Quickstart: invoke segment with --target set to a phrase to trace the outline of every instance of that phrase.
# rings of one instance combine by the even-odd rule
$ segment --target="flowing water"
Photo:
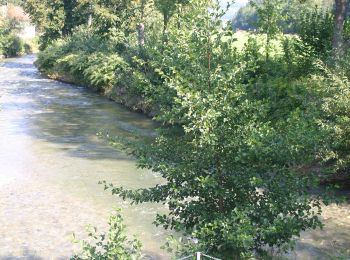
[[[114,103],[83,88],[42,78],[33,65],[34,55],[21,58],[7,60],[0,65],[0,259],[67,259],[78,247],[70,242],[71,233],[75,232],[78,238],[85,236],[84,227],[88,224],[93,224],[102,230],[106,228],[106,219],[115,206],[121,208],[130,234],[136,234],[143,242],[145,252],[155,259],[165,259],[170,258],[160,248],[167,234],[160,228],[156,228],[152,223],[156,212],[165,210],[161,205],[147,204],[132,206],[105,192],[98,181],[103,180],[132,188],[151,186],[163,181],[160,177],[151,172],[137,169],[134,160],[123,153],[110,147],[105,141],[97,138],[96,133],[101,130],[108,130],[112,135],[130,136],[136,133],[148,137],[153,135],[154,123],[144,116],[130,112]],[[329,254],[350,253],[350,207],[346,204],[341,206],[332,205],[324,209],[326,228],[322,231],[307,232],[303,234],[295,252],[291,253],[287,258],[298,259],[329,259]]]
[[[134,160],[123,153],[112,148],[104,141],[96,137],[96,133],[101,130],[108,130],[112,135],[129,136],[135,133],[147,136],[153,135],[154,123],[142,115],[130,112],[114,103],[83,88],[46,79],[40,76],[33,65],[34,57],[28,56],[23,58],[8,60],[0,65],[0,225],[0,259],[23,256],[47,259],[58,258],[67,259],[74,249],[70,240],[71,235],[74,231],[78,237],[84,237],[86,224],[92,224],[104,230],[109,213],[113,212],[113,206],[122,208],[126,223],[131,234],[136,234],[143,242],[145,250],[155,258],[166,258],[160,247],[164,240],[165,235],[162,229],[154,227],[152,223],[156,210],[162,210],[161,206],[150,204],[139,206],[131,206],[106,192],[97,181],[103,180],[132,188],[151,186],[163,181],[151,172],[136,169]]]

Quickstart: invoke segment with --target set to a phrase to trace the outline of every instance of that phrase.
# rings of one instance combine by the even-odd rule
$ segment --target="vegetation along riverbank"
[[[24,54],[28,54],[32,53],[36,50],[35,39],[34,41],[35,33],[35,29],[30,23],[30,19],[28,15],[24,13],[23,9],[17,5],[13,3],[4,3],[0,2],[0,57],[5,58],[17,56]]]
[[[341,188],[348,186],[350,166],[350,41],[350,26],[347,0],[321,1],[290,1],[276,0],[248,1],[257,18],[246,40],[240,44],[231,22],[224,22],[225,9],[220,1],[210,0],[137,0],[98,0],[90,1],[28,0],[22,4],[40,31],[40,51],[36,64],[42,72],[56,78],[88,86],[133,109],[153,116],[162,123],[157,136],[151,145],[115,137],[108,137],[112,143],[117,143],[138,159],[138,167],[149,169],[163,177],[166,182],[148,188],[132,189],[104,182],[105,188],[117,196],[134,203],[159,202],[168,207],[168,213],[157,215],[155,224],[183,233],[189,240],[172,240],[167,244],[179,258],[198,250],[223,259],[246,259],[265,256],[274,249],[286,252],[293,247],[295,238],[303,231],[323,227],[320,217],[322,202],[327,203],[329,198],[325,192],[315,193],[322,183]],[[122,219],[117,215],[111,222]]]

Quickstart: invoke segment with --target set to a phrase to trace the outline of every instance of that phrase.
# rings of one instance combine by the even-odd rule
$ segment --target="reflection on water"
[[[89,223],[105,229],[107,217],[115,206],[123,208],[124,215],[131,234],[135,234],[142,240],[145,250],[155,258],[168,259],[160,249],[166,235],[162,229],[154,227],[152,223],[156,211],[165,209],[161,206],[153,204],[132,206],[112,196],[96,183],[100,180],[105,180],[128,187],[135,188],[155,185],[163,180],[149,171],[136,170],[134,161],[123,153],[114,149],[96,137],[96,132],[107,129],[112,135],[132,136],[136,133],[148,137],[153,135],[154,123],[141,115],[129,112],[116,104],[83,88],[42,78],[32,64],[34,57],[28,56],[23,58],[8,60],[0,65],[0,211],[0,259],[12,259],[23,256],[27,259],[66,259],[72,254],[74,247],[68,238],[75,231],[78,237],[84,235],[84,226]],[[303,233],[296,250],[287,256],[292,259],[329,259],[331,256],[350,249],[350,209],[348,205],[338,206],[332,205],[325,208],[324,215],[326,226],[324,230]]]

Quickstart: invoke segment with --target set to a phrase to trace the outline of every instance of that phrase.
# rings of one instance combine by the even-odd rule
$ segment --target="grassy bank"
[[[175,94],[170,90],[163,87],[164,82],[163,73],[156,68],[164,66],[161,64],[163,58],[159,53],[161,43],[157,42],[158,53],[154,53],[155,50],[148,46],[144,47],[141,51],[137,46],[123,46],[120,42],[109,39],[104,39],[95,35],[86,28],[77,29],[71,36],[56,41],[43,51],[39,53],[36,64],[41,72],[52,79],[87,87],[125,106],[130,110],[143,113],[147,115],[153,116],[158,114],[162,106],[171,106],[172,100]],[[242,56],[250,44],[249,40],[256,42],[257,46],[263,53],[263,48],[265,36],[244,31],[239,31],[234,34],[235,40],[232,45]],[[283,36],[278,39],[273,40],[271,48],[274,56],[281,56]]]
[[[82,86],[91,89],[97,93],[102,95],[124,106],[130,110],[133,111],[145,114],[145,115],[152,116],[156,115],[156,108],[147,103],[146,99],[142,93],[138,93],[125,87],[121,86],[113,86],[107,83],[98,87],[87,78],[83,78],[83,74],[79,75],[72,71],[63,69],[61,64],[56,64],[50,69],[40,69],[39,62],[35,62],[40,71],[40,72],[51,79],[71,84]]]
[[[121,104],[134,111],[140,112],[152,116],[156,114],[159,109],[158,103],[155,99],[157,93],[160,77],[152,67],[148,54],[144,50],[142,59],[138,57],[140,49],[134,48],[126,48],[111,40],[102,39],[98,36],[83,30],[78,30],[72,36],[57,41],[43,51],[38,54],[38,58],[36,64],[40,71],[51,78],[54,79],[85,86]]]

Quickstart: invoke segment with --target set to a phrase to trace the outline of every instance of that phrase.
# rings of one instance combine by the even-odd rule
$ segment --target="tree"
[[[47,9],[47,1],[27,0],[24,6],[26,12],[29,13],[32,21],[36,26],[38,30],[42,31],[43,30],[46,23],[48,10]]]
[[[282,5],[283,1],[279,0],[265,0],[259,1],[255,0],[251,0],[250,3],[257,10],[258,18],[258,28],[260,32],[266,34],[266,39],[265,50],[266,60],[270,59],[269,58],[271,46],[271,42],[281,30],[278,22],[282,20]]]
[[[85,16],[84,8],[81,7],[88,2],[84,0],[29,0],[24,3],[25,12],[29,13],[32,21],[43,34],[40,38],[41,44],[41,49],[45,48],[53,41],[61,37],[62,36],[66,36],[72,32],[73,28],[74,28],[86,22],[87,16]]]
[[[32,21],[43,34],[40,38],[40,49],[44,49],[53,41],[70,32],[73,25],[66,21],[71,17],[71,12],[68,7],[70,1],[53,0],[29,0],[24,3],[24,8],[27,13],[29,13]],[[70,13],[67,15],[66,11]]]
[[[174,14],[176,10],[176,4],[177,2],[173,0],[155,0],[155,5],[157,9],[162,14],[163,18],[163,37],[165,37],[167,31],[168,25],[170,19]]]
[[[73,12],[73,19],[77,25],[87,24],[91,27],[93,11],[93,7],[96,3],[96,0],[78,0],[75,5]]]
[[[256,29],[257,21],[258,17],[256,11],[254,7],[250,5],[246,5],[248,6],[241,7],[238,11],[234,17],[232,21],[232,25],[234,29],[247,30],[251,30]]]
[[[93,18],[92,26],[96,31],[99,34],[104,37],[112,37],[117,35],[120,33],[127,35],[135,30],[132,26],[133,19],[136,10],[134,6],[134,2],[131,0],[96,0],[91,6]]]
[[[164,107],[158,119],[163,120],[165,126],[159,130],[158,136],[153,144],[139,147],[136,143],[132,154],[138,158],[140,167],[149,169],[160,174],[167,181],[154,187],[131,190],[105,183],[105,187],[124,199],[131,199],[134,203],[155,202],[166,204],[169,208],[169,214],[159,214],[156,219],[156,224],[182,232],[197,239],[198,243],[189,245],[188,250],[192,251],[199,250],[227,259],[249,257],[255,252],[261,253],[267,245],[283,248],[289,245],[293,237],[303,230],[320,226],[320,205],[318,199],[309,197],[307,191],[312,185],[312,179],[297,172],[296,166],[314,158],[315,139],[310,138],[317,128],[312,119],[307,117],[296,108],[274,120],[271,111],[275,111],[275,105],[267,94],[262,99],[251,90],[255,85],[244,84],[242,80],[246,72],[245,64],[240,62],[238,54],[232,44],[234,40],[231,28],[223,26],[217,6],[209,10],[208,2],[196,0],[190,4],[181,21],[183,25],[179,30],[176,26],[169,27],[168,40],[158,65],[158,70],[164,81],[163,88],[174,94],[173,103]]]
[[[334,23],[333,38],[332,43],[334,51],[338,49],[342,46],[343,42],[343,36],[344,24],[346,20],[347,10],[348,4],[349,4],[348,0],[334,0]],[[302,2],[306,2],[309,0],[299,0]]]
[[[332,8],[334,0],[310,0],[306,1],[298,0],[285,0],[287,1],[282,1],[281,14],[284,19],[277,21],[283,33],[296,33],[297,29],[297,25],[301,14],[312,12],[316,5],[320,9],[325,11]],[[245,6],[241,7],[233,18],[232,24],[235,29],[247,30],[251,30],[256,29],[258,22],[258,15],[257,11],[254,7],[249,4]],[[258,5],[262,4],[262,1],[255,1]]]
[[[136,16],[138,21],[137,22],[138,43],[140,49],[143,49],[145,44],[145,37],[146,39],[145,33],[145,29],[147,18],[148,17],[154,15],[151,13],[154,9],[154,2],[152,1],[141,0],[137,0],[135,6],[137,15]]]
[[[140,5],[140,21],[137,26],[138,36],[138,43],[140,48],[142,48],[144,46],[145,42],[145,26],[144,22],[145,16],[146,0],[141,0]]]
[[[181,12],[181,7],[189,2],[188,0],[155,0],[155,5],[158,11],[162,14],[163,18],[163,37],[165,38],[167,31],[169,22],[171,18],[176,12],[176,11]]]
[[[77,5],[78,0],[63,0],[63,7],[65,16],[64,19],[64,26],[62,29],[62,33],[63,35],[67,35],[71,33],[74,27],[78,26],[80,24],[76,22],[74,15],[74,11]]]
[[[342,46],[343,40],[343,34],[344,24],[346,17],[347,8],[348,4],[348,0],[335,0],[335,15],[334,28],[333,43],[333,47],[334,49],[338,49]]]

